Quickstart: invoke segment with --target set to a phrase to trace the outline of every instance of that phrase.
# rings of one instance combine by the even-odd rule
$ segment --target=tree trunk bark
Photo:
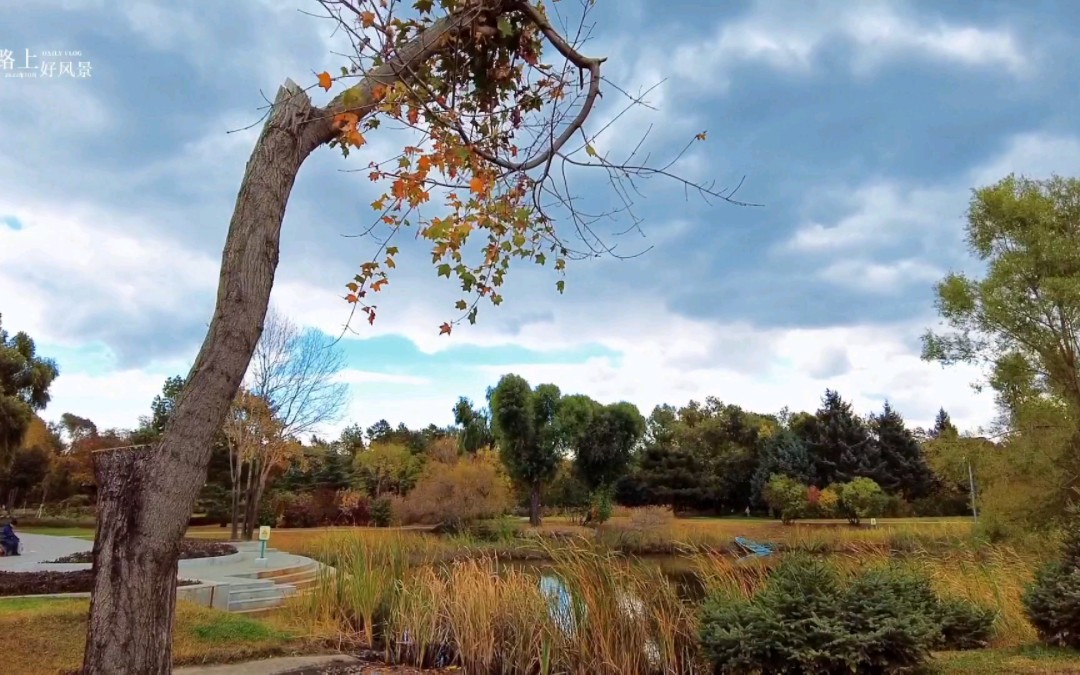
[[[530,493],[530,525],[537,528],[541,523],[541,516],[540,512],[541,506],[540,484],[537,482],[532,485]]]
[[[246,168],[223,253],[215,311],[205,339],[160,444],[152,449],[103,451],[95,460],[99,489],[97,529],[94,551],[95,578],[83,669],[84,674],[149,675],[171,672],[171,634],[174,616],[176,565],[179,545],[205,477],[213,441],[242,380],[261,331],[279,255],[280,229],[289,195],[300,166],[310,152],[333,136],[328,123],[296,84],[288,82],[281,89]]]
[[[95,455],[95,472],[99,487],[97,530],[93,551],[95,578],[90,610],[90,622],[84,657],[84,673],[167,673],[171,671],[171,646],[179,549],[178,540],[164,536],[164,530],[143,529],[141,515],[146,513],[150,495],[146,489],[151,479],[155,456],[147,447],[107,450]],[[136,556],[127,555],[132,549],[140,553]]]

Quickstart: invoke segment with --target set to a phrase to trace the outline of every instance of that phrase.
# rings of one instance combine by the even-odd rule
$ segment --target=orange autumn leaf
[[[358,130],[353,129],[347,133],[346,140],[355,147],[359,147],[367,143],[364,137]]]
[[[432,162],[431,158],[425,155],[420,157],[418,161],[418,167],[420,171],[425,172],[429,171],[431,166]]]
[[[374,25],[375,19],[376,18],[374,13],[370,11],[365,11],[360,14],[362,26],[365,28],[369,28]]]
[[[324,71],[324,72],[318,74],[318,79],[319,85],[328,91],[331,89],[333,80],[331,76],[328,72]]]
[[[388,284],[388,280],[384,278],[376,280],[372,285],[370,289],[374,292],[380,292],[381,288]]]
[[[350,303],[354,303],[357,302],[357,296],[354,294],[349,293],[346,297],[346,301]]]
[[[410,123],[415,125],[418,121],[419,113],[416,108],[410,108],[408,115],[408,119]]]
[[[359,118],[357,114],[350,112],[344,112],[334,116],[333,121],[336,128],[340,129],[355,128],[359,121]]]
[[[440,326],[439,333],[441,335],[445,334],[449,335],[452,329],[451,325],[445,322]]]
[[[487,187],[486,183],[482,177],[474,176],[470,182],[470,191],[477,194],[481,194],[485,192]]]

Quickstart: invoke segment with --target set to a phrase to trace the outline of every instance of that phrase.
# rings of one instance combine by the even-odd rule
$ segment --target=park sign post
[[[265,552],[267,543],[270,538],[271,529],[270,526],[259,526],[260,555],[258,560],[262,561],[266,559]]]

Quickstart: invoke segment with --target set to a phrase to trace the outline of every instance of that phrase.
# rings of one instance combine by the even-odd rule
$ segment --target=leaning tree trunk
[[[428,27],[325,108],[315,108],[299,86],[289,81],[279,90],[271,112],[246,167],[224,247],[215,310],[205,339],[159,445],[147,450],[104,450],[95,454],[95,469],[111,486],[100,491],[93,568],[106,571],[95,577],[82,673],[154,675],[171,672],[171,632],[175,600],[176,568],[180,541],[205,478],[213,442],[246,371],[262,330],[279,255],[280,231],[288,199],[299,168],[312,151],[336,137],[332,116],[345,110],[366,118],[376,107],[375,88],[392,85],[442,49],[453,49],[447,35],[469,27],[484,4],[497,14],[514,7],[503,0],[483,0]]]
[[[171,672],[171,641],[179,544],[205,476],[214,438],[239,387],[261,332],[279,254],[280,229],[288,197],[303,160],[328,137],[327,121],[313,121],[319,112],[296,85],[289,82],[279,90],[274,106],[246,168],[224,249],[215,311],[206,337],[160,444],[151,448],[105,450],[95,453],[95,469],[100,487],[96,537],[93,552],[95,576],[83,669],[84,673],[152,675]]]

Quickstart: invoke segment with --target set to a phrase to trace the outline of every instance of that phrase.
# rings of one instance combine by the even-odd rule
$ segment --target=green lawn
[[[95,533],[93,528],[71,527],[42,527],[38,526],[22,527],[16,526],[16,532],[24,532],[34,534],[75,537],[93,540]]]
[[[1023,647],[1004,649],[989,649],[955,652],[943,652],[935,655],[934,664],[941,673],[999,674],[1010,673],[1080,673],[1080,652],[1032,645]]]
[[[0,654],[4,654],[3,672],[31,675],[73,671],[81,661],[85,636],[88,599],[0,599]],[[255,619],[179,602],[174,633],[174,660],[177,665],[231,662],[322,650],[314,642],[296,635],[286,623],[287,617],[271,615]]]

